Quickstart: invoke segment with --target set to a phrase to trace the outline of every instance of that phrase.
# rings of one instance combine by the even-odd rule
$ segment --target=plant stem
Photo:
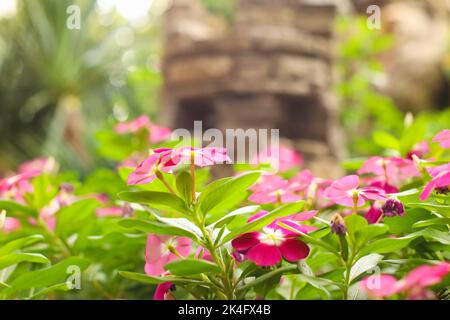
[[[191,152],[190,169],[190,171],[192,179],[192,203],[195,203],[196,201],[196,184],[195,165],[195,156],[194,152]]]

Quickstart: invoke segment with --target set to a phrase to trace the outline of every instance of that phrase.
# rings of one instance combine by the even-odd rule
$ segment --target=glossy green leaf
[[[176,276],[183,276],[194,275],[202,273],[219,273],[220,271],[219,267],[215,264],[211,262],[204,260],[198,259],[189,258],[183,259],[173,261],[167,264],[163,267],[172,274]]]
[[[138,191],[134,192],[122,192],[117,195],[122,200],[129,202],[134,203],[146,204],[157,209],[179,211],[177,212],[186,213],[188,210],[183,200],[179,197],[173,194],[165,192],[153,191]]]

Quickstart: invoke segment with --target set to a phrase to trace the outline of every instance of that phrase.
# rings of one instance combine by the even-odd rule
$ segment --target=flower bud
[[[347,228],[344,220],[340,214],[336,214],[332,217],[330,225],[331,229],[331,232],[336,234],[339,235],[345,235],[346,231],[347,233]]]
[[[382,211],[384,216],[388,217],[399,216],[403,216],[404,214],[404,207],[403,205],[398,199],[394,198],[389,198],[382,207]]]

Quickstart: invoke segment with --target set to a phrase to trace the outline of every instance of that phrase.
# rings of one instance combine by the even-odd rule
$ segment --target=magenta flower
[[[346,176],[335,181],[324,191],[324,196],[338,204],[345,206],[352,207],[359,207],[364,205],[366,201],[371,200],[384,200],[386,199],[384,190],[374,187],[359,187],[359,177],[356,175],[349,175],[351,176]]]
[[[288,231],[285,229],[278,226],[271,227],[266,227],[260,232],[253,232],[242,234],[231,242],[234,249],[259,266],[272,266],[281,262],[283,258],[290,262],[295,262],[307,257],[309,253],[309,247],[302,241],[297,238],[299,238],[298,234]]]
[[[252,163],[261,164],[268,164],[272,167],[282,172],[287,171],[291,169],[300,167],[303,162],[301,155],[292,149],[282,146],[277,146],[260,153],[253,159]]]
[[[160,171],[167,172],[171,172],[175,165],[175,164],[170,158],[171,149],[163,148],[159,149],[155,149],[151,155],[140,163],[136,168],[130,175],[127,182],[130,185],[142,184],[146,184],[151,182],[158,177],[155,175]]]
[[[395,277],[388,275],[373,275],[363,279],[360,283],[362,289],[366,291],[370,296],[378,298],[387,297],[403,292],[406,292],[408,298],[413,300],[431,298],[433,294],[427,290],[427,287],[440,283],[445,276],[450,272],[450,262],[442,262],[437,265],[432,266],[424,265],[416,268],[410,272],[401,280],[397,281]]]
[[[450,130],[444,130],[440,132],[433,138],[433,140],[432,141],[440,144],[442,148],[450,148]]]
[[[18,167],[18,171],[20,174],[33,173],[37,172],[42,173],[49,173],[56,172],[58,168],[58,165],[53,157],[39,157],[41,158],[36,158],[29,161],[27,161],[23,163]]]
[[[179,256],[185,257],[188,256],[191,250],[191,246],[192,240],[185,237],[174,237],[162,235],[156,235],[150,234],[147,238],[145,253],[145,271],[148,275],[157,276],[162,275],[165,271],[164,266],[168,263],[179,258]]]
[[[369,224],[374,224],[378,222],[382,214],[382,212],[381,207],[379,207],[375,204],[377,203],[373,203],[370,208],[364,216],[366,220],[367,220]]]
[[[126,122],[122,122],[116,125],[115,129],[116,133],[120,134],[135,133],[144,128],[147,128],[150,123],[151,123],[149,118],[145,115],[143,115],[130,121]]]
[[[312,226],[302,225],[295,222],[308,220],[317,214],[316,210],[307,212],[295,214],[282,218],[276,219],[260,232],[252,232],[243,234],[239,236],[232,241],[232,245],[238,254],[241,254],[259,266],[271,266],[280,263],[283,258],[291,263],[306,258],[309,253],[309,248],[303,241],[299,240],[299,233],[288,230],[278,225],[278,222],[282,222],[290,227],[302,233],[307,233],[318,229]],[[250,222],[260,218],[269,213],[266,211],[261,211],[247,220]]]
[[[420,195],[419,199],[423,201],[427,199],[434,189],[438,191],[438,192],[445,193],[449,192],[450,178],[450,163],[432,168],[427,168],[428,173],[432,176],[432,181],[428,182],[423,191]]]
[[[156,300],[175,300],[175,297],[170,293],[174,291],[175,291],[176,288],[174,284],[170,282],[165,282],[160,284],[156,287],[156,288],[153,299]]]
[[[261,177],[256,185],[251,189],[255,192],[248,199],[253,202],[258,204],[277,203],[288,203],[297,201],[301,200],[301,196],[294,193],[289,187],[289,181],[285,180],[277,175],[269,174],[261,176]]]
[[[194,164],[194,165],[200,167],[210,166],[216,164],[231,163],[231,160],[227,154],[226,148],[212,147],[200,148],[189,146],[176,149],[171,152],[171,159],[174,163],[179,164],[191,164],[192,159]]]

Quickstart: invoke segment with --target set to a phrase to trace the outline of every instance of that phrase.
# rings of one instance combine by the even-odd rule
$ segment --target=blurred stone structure
[[[319,176],[332,177],[340,174],[336,159],[342,156],[339,152],[344,151],[342,136],[338,123],[337,105],[332,93],[333,76],[331,67],[333,39],[332,24],[336,9],[332,2],[322,1],[290,0],[279,1],[271,0],[239,0],[233,23],[229,26],[207,12],[198,0],[174,0],[165,17],[165,38],[163,68],[164,80],[162,118],[170,127],[192,129],[194,120],[203,120],[203,130],[210,128],[228,129],[243,128],[279,128],[282,142],[302,153],[309,167]]]

